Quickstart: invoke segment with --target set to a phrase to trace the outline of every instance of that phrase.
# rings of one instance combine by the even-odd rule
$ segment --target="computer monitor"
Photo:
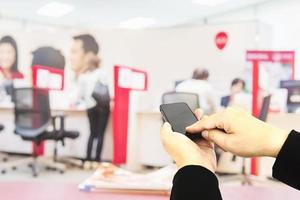
[[[288,112],[296,112],[299,108],[300,110],[300,80],[287,80],[285,81],[281,81],[280,83],[280,87],[288,90],[287,107]]]

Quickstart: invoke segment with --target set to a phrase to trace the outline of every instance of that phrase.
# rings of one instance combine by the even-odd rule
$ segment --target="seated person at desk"
[[[72,91],[70,91],[73,95],[74,100],[73,104],[76,105],[84,104],[86,108],[90,126],[90,134],[87,146],[87,150],[86,161],[96,161],[92,164],[97,166],[98,162],[101,161],[101,156],[104,137],[105,130],[107,125],[110,112],[108,87],[107,86],[106,76],[100,66],[100,60],[97,55],[99,51],[99,47],[94,37],[87,34],[75,36],[71,50],[71,62],[73,74],[73,77],[71,77]],[[107,101],[101,101],[95,95],[96,88],[100,89],[105,92]],[[84,167],[90,168],[92,163],[86,162]],[[96,152],[92,151],[95,144],[96,141]]]
[[[235,78],[231,83],[230,94],[221,98],[221,106],[224,107],[233,106],[237,106],[242,107],[247,110],[250,110],[251,104],[251,95],[245,92],[245,89],[246,85],[244,80],[239,78]]]
[[[208,81],[209,75],[209,73],[207,69],[202,68],[198,68],[194,70],[192,77],[192,79],[186,80],[178,84],[175,89],[176,92],[185,92],[194,93],[198,94],[200,107],[204,110],[205,113],[210,114],[216,111],[216,105],[215,100],[214,89]]]
[[[236,78],[231,82],[230,95],[225,96],[221,98],[221,106],[226,107],[228,107],[230,105],[234,98],[234,95],[244,91],[245,89],[245,81],[239,78]]]
[[[0,78],[1,90],[5,91],[6,95],[10,95],[12,94],[13,84],[13,80],[16,79],[20,79],[24,78],[23,74],[19,72],[18,67],[18,50],[16,42],[11,36],[5,36],[0,39]]]
[[[300,190],[300,173],[299,169],[300,159],[298,153],[300,150],[300,133],[296,131],[287,131],[270,125],[257,119],[250,114],[241,109],[231,107],[226,110],[204,118],[202,118],[202,112],[199,110],[195,111],[199,121],[191,126],[187,127],[187,131],[194,134],[201,134],[205,138],[197,142],[194,142],[182,134],[173,132],[170,124],[165,123],[161,130],[161,136],[162,142],[166,150],[175,161],[179,169],[173,180],[173,186],[171,194],[171,200],[192,200],[196,199],[215,200],[221,200],[222,198],[219,188],[218,178],[215,176],[216,164],[214,144],[218,145],[223,149],[239,156],[248,157],[268,156],[276,158],[273,168],[273,177],[292,187]]]

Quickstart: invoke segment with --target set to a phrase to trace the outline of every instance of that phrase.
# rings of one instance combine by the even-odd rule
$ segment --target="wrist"
[[[268,136],[266,144],[267,144],[267,147],[266,156],[272,157],[276,158],[278,154],[286,140],[289,134],[289,132],[285,130],[273,127],[270,127],[268,132]]]
[[[176,163],[178,169],[180,169],[186,166],[192,166],[190,165],[196,166],[200,166],[207,169],[213,173],[215,173],[215,171],[216,167],[211,164],[202,162],[200,161],[195,161],[189,160],[191,161],[180,162]]]

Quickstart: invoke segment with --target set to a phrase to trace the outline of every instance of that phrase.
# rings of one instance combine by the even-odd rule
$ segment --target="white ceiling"
[[[71,4],[76,8],[72,12],[60,18],[53,18],[37,15],[36,11],[40,8],[52,0],[0,0],[0,15],[3,19],[7,19],[31,21],[56,25],[87,28],[104,29],[118,28],[122,22],[136,17],[151,18],[156,22],[149,28],[162,27],[168,27],[181,25],[211,16],[226,12],[233,11],[274,0],[230,0],[220,5],[212,7],[198,5],[193,3],[193,0],[55,0],[66,3]]]

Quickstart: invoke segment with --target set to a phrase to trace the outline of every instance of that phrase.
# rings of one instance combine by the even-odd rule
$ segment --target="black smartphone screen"
[[[160,110],[162,114],[165,121],[170,123],[174,132],[178,132],[184,134],[190,138],[190,139],[194,140],[202,138],[201,134],[191,134],[186,132],[186,127],[193,124],[198,121],[196,117],[192,111],[186,103],[178,103],[164,104],[160,105]]]

